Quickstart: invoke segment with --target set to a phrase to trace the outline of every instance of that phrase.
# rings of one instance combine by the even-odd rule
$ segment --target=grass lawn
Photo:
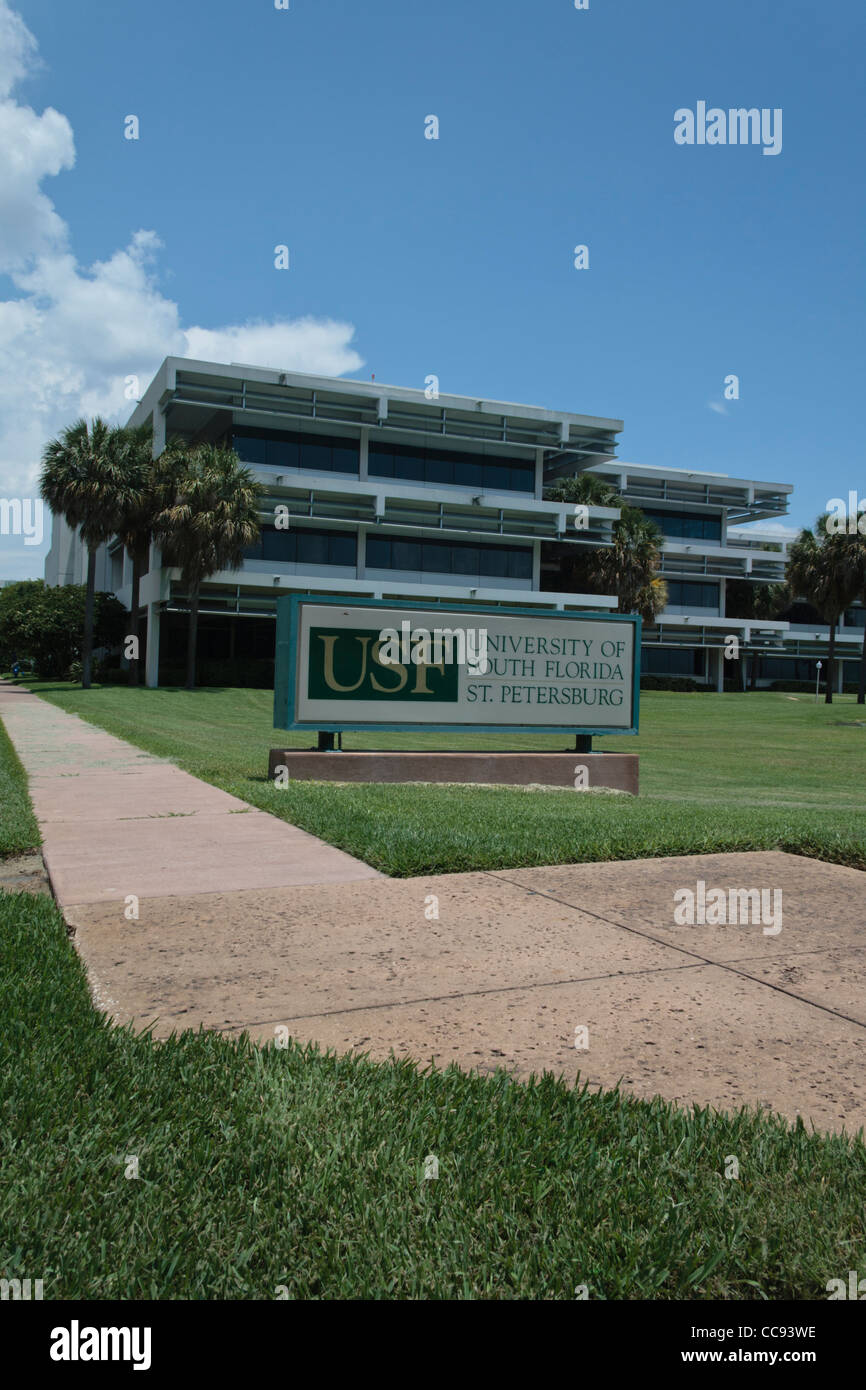
[[[91,690],[55,683],[32,683],[32,688],[49,700],[154,753],[171,758],[187,770],[397,876],[671,854],[781,848],[866,869],[866,710],[851,695],[838,697],[832,706],[776,692],[719,695],[646,692],[641,697],[641,736],[596,740],[596,747],[641,754],[641,797],[634,798],[467,788],[295,783],[281,790],[266,781],[267,757],[270,746],[310,746],[310,734],[273,731],[271,692],[248,690],[153,691],[110,686]],[[343,741],[350,748],[566,748],[568,739],[554,735],[352,734]]]
[[[427,1298],[572,1299],[581,1284],[593,1299],[827,1299],[827,1282],[866,1267],[866,1152],[861,1139],[819,1135],[764,1113],[720,1114],[634,1099],[615,1090],[595,1095],[548,1075],[528,1082],[323,1054],[314,1048],[262,1049],[212,1033],[186,1033],[162,1043],[110,1025],[91,1006],[84,969],[49,896],[0,893],[0,1135],[0,1278],[43,1279],[45,1299]],[[262,777],[261,754],[270,742],[262,700],[245,692],[190,697],[110,691],[51,697],[113,718],[142,741],[190,738],[195,771],[221,775],[213,750],[234,759],[245,742],[249,778]],[[35,844],[35,828],[19,766],[6,739],[0,737],[0,788],[14,808],[4,852]],[[576,803],[566,796],[505,793],[509,805]],[[454,801],[468,826],[487,793],[469,793]],[[203,732],[191,715],[221,710],[223,725]],[[170,714],[159,735],[143,716],[162,707]],[[739,1159],[739,1180],[724,1178],[728,1154]],[[439,1178],[425,1182],[424,1160],[438,1158]],[[362,787],[376,807],[383,789]],[[341,814],[348,824],[353,803],[344,799]],[[600,821],[587,825],[597,844]],[[245,784],[235,760],[231,776]]]
[[[827,1281],[866,1267],[866,1148],[857,1140],[809,1133],[776,1117],[679,1110],[667,1103],[639,1101],[614,1091],[593,1095],[547,1076],[529,1083],[357,1059],[291,1046],[283,1051],[191,1031],[161,1044],[109,1025],[91,1007],[84,971],[50,897],[0,893],[0,1131],[3,1137],[3,1181],[0,1185],[0,1278],[43,1278],[45,1299],[273,1299],[282,1284],[291,1298],[572,1298],[583,1283],[592,1299],[825,1299]],[[424,1160],[431,1153],[439,1160],[439,1179],[424,1181]],[[728,1154],[740,1160],[739,1181],[723,1176]],[[131,1156],[138,1157],[138,1179],[124,1176]]]
[[[33,814],[28,792],[27,778],[0,719],[0,859],[15,855],[21,855],[36,848],[41,842],[36,820]]]

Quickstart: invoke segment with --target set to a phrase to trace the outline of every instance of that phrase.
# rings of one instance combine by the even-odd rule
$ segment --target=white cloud
[[[326,375],[338,375],[363,366],[362,359],[347,346],[353,330],[349,324],[306,317],[290,322],[277,323],[255,322],[212,330],[194,327],[185,332],[186,350],[184,355],[202,360],[233,362],[251,365],[278,366],[282,369],[317,372]]]
[[[102,414],[120,420],[129,414],[130,402],[124,396],[125,377],[137,374],[143,390],[165,355],[189,356],[337,375],[358,370],[364,362],[352,345],[354,327],[333,319],[259,320],[213,328],[183,326],[179,304],[160,293],[156,270],[162,245],[154,230],[135,230],[127,246],[86,268],[76,262],[67,226],[41,188],[43,180],[75,166],[74,133],[65,117],[49,107],[40,115],[10,97],[16,87],[39,63],[35,38],[5,0],[0,0],[0,271],[9,277],[15,293],[0,304],[0,497],[33,495],[43,445],[64,425],[80,415]],[[0,579],[20,572],[26,553],[29,574],[36,572],[35,549],[3,536],[0,540]]]
[[[18,14],[10,9],[4,0],[0,8],[0,99],[7,97],[18,82],[39,64],[36,41]]]
[[[67,119],[49,107],[40,117],[31,109],[7,99],[0,101],[0,235],[0,271],[12,274],[22,270],[36,257],[56,252],[66,245],[66,228],[49,199],[40,189],[41,180],[73,166],[75,157],[72,131]]]
[[[715,401],[709,401],[707,404],[709,409],[719,414],[724,416],[728,414],[726,407],[722,403]]]

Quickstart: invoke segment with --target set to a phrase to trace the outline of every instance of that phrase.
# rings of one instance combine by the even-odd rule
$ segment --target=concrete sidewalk
[[[781,853],[713,855],[449,875],[407,880],[387,879],[339,851],[20,691],[0,686],[0,713],[28,770],[52,882],[86,964],[96,1002],[119,1022],[153,1026],[155,1037],[199,1026],[269,1041],[285,1034],[337,1050],[404,1055],[488,1072],[500,1066],[521,1077],[547,1070],[608,1088],[620,1082],[634,1094],[729,1109],[758,1105],[830,1130],[866,1127],[866,876],[855,870]],[[702,881],[711,887],[783,890],[783,930],[770,937],[758,926],[684,926],[674,923],[674,893]],[[140,895],[138,920],[124,918],[126,894]],[[588,1048],[575,1050],[576,1029],[586,1028]]]
[[[866,1127],[866,930],[861,872],[780,853],[686,857],[355,883],[336,887],[297,888],[289,898],[275,890],[147,900],[137,923],[125,923],[112,905],[76,907],[68,913],[102,1005],[119,1021],[153,1025],[156,1036],[199,1025],[272,1042],[282,1028],[298,1040],[381,1058],[394,1054],[487,1072],[503,1066],[522,1078],[546,1069],[608,1088],[619,1082],[635,1094],[727,1109],[759,1105],[831,1130]],[[702,879],[710,886],[778,887],[784,890],[784,926],[778,937],[764,936],[760,926],[677,926],[673,920],[673,892]],[[588,1028],[588,1050],[575,1050],[577,1027]]]
[[[29,778],[30,793],[43,839],[43,855],[54,893],[63,909],[78,903],[110,902],[123,908],[126,897],[181,896],[259,888],[289,888],[299,885],[344,883],[380,877],[374,869],[289,824],[256,809],[160,759],[61,710],[20,687],[0,681],[0,715]]]

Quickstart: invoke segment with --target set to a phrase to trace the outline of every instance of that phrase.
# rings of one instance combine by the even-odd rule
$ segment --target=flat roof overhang
[[[623,421],[504,402],[439,393],[434,399],[422,390],[242,366],[214,364],[183,359],[167,359],[160,370],[166,381],[157,401],[171,431],[190,436],[208,428],[210,421],[317,430],[356,433],[363,427],[390,441],[411,440],[448,447],[490,452],[543,450],[561,471],[577,471],[615,456],[617,435],[623,429]]]
[[[616,481],[624,496],[638,506],[646,505],[676,512],[686,507],[708,512],[726,511],[728,523],[734,525],[787,515],[793,485],[732,477],[722,474],[690,470],[679,470],[609,460],[593,468],[594,472]]]
[[[739,636],[743,647],[750,652],[761,652],[771,655],[820,655],[826,651],[829,641],[829,629],[807,631],[785,621],[748,618],[714,617],[694,615],[671,615],[667,618],[662,614],[653,625],[643,625],[642,645],[678,647],[688,646],[719,647],[724,645],[730,633]],[[852,658],[862,651],[862,637],[847,634],[840,636],[837,632],[837,657]]]
[[[332,579],[282,573],[273,575],[269,584],[266,575],[245,575],[243,583],[237,583],[238,575],[231,572],[219,572],[203,584],[200,591],[199,610],[201,614],[232,616],[268,616],[274,612],[277,598],[292,593],[341,597],[351,604],[351,599],[379,594],[386,599],[406,599],[422,606],[441,606],[469,602],[494,610],[503,607],[523,606],[545,611],[584,611],[615,612],[617,604],[616,596],[567,592],[516,589],[502,590],[493,585],[449,586],[453,591],[431,593],[429,588],[399,580],[385,581],[368,577],[360,580]],[[157,604],[161,612],[189,612],[188,600],[179,568],[169,570],[169,594]]]

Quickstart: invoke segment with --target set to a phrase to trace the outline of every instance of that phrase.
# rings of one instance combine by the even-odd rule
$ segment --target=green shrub
[[[95,669],[94,678],[99,684],[124,685],[128,683],[129,676],[128,669],[124,669],[118,664],[107,662],[98,665]]]
[[[60,677],[80,659],[85,615],[85,585],[72,585],[49,587],[41,579],[11,584],[0,590],[0,656],[3,664],[11,664],[12,659],[32,661],[39,676],[51,679]],[[114,646],[121,639],[127,620],[126,611],[113,595],[100,592],[95,595],[94,631],[94,648]]]
[[[711,690],[710,686],[706,684],[701,684],[691,678],[651,675],[642,675],[640,679],[640,688],[644,690],[665,691],[675,691],[692,693]]]

